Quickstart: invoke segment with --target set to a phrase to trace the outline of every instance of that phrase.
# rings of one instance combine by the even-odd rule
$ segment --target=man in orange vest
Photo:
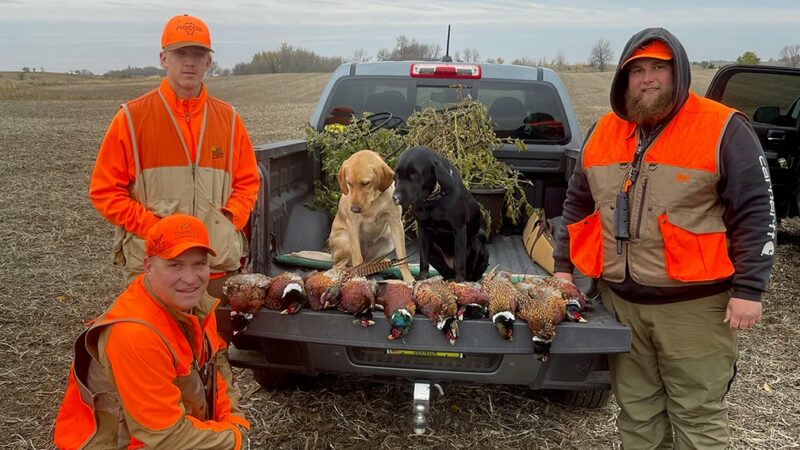
[[[227,347],[218,335],[214,311],[220,301],[205,293],[210,273],[208,260],[216,254],[209,245],[209,236],[203,223],[192,215],[176,214],[160,220],[150,227],[145,245],[144,274],[138,276],[116,300],[113,305],[78,338],[65,396],[56,420],[54,443],[58,449],[94,448],[151,448],[234,449],[247,448],[249,424],[238,407],[239,391],[233,382],[231,369],[221,351]]]
[[[196,17],[181,15],[169,19],[162,32],[160,62],[167,73],[159,87],[138,98],[123,105],[114,118],[100,147],[90,184],[89,194],[94,207],[117,228],[113,250],[113,261],[124,268],[128,283],[143,271],[144,238],[151,227],[164,217],[177,212],[193,215],[202,220],[208,229],[216,255],[210,259],[212,274],[208,292],[218,298],[222,297],[221,287],[226,277],[238,272],[241,258],[247,253],[247,242],[242,230],[254,205],[259,185],[259,176],[252,145],[241,119],[232,106],[208,95],[203,79],[212,62],[211,39],[207,25]]]
[[[761,319],[761,295],[766,289],[773,261],[776,232],[775,210],[766,162],[756,135],[743,114],[690,92],[690,64],[681,43],[665,29],[651,28],[634,35],[625,47],[612,84],[610,98],[613,112],[606,114],[592,127],[569,185],[563,213],[565,228],[558,229],[555,262],[556,275],[571,281],[574,267],[598,281],[604,306],[632,331],[631,353],[609,355],[612,388],[621,409],[617,421],[624,449],[684,448],[723,449],[729,444],[728,413],[725,397],[737,369],[737,332],[753,326]]]

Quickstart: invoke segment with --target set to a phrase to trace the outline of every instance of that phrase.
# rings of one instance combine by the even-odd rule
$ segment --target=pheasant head
[[[494,324],[499,335],[504,339],[509,341],[513,341],[513,330],[515,319],[515,315],[509,311],[502,311],[497,313],[492,317],[492,321]]]
[[[441,330],[442,333],[445,337],[449,341],[451,345],[455,345],[457,339],[459,335],[459,326],[458,321],[456,317],[450,316],[441,321],[437,327]]]
[[[408,335],[411,329],[413,322],[413,316],[407,309],[403,308],[395,311],[392,315],[390,319],[391,328],[390,333],[387,337],[387,339],[392,340],[400,339]]]

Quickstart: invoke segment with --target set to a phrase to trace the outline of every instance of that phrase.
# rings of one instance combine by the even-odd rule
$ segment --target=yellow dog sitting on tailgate
[[[337,213],[333,221],[329,240],[334,266],[356,265],[372,260],[396,250],[397,257],[401,259],[406,257],[405,238],[402,220],[402,208],[394,203],[392,197],[394,190],[392,170],[376,152],[369,150],[362,150],[349,157],[342,165],[338,174],[338,179],[342,193],[339,203]],[[410,282],[414,280],[406,263],[400,266],[403,281]]]

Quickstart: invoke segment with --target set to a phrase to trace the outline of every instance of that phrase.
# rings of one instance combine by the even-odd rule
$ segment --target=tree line
[[[404,35],[396,36],[394,48],[379,49],[373,57],[363,48],[355,50],[349,57],[317,55],[314,51],[292,46],[285,42],[276,50],[262,51],[253,55],[251,61],[236,64],[232,69],[222,68],[214,61],[208,72],[212,76],[242,75],[280,73],[330,72],[343,63],[354,62],[419,60],[424,61],[441,61],[445,54],[440,45],[423,43]],[[610,40],[600,39],[591,47],[586,63],[567,63],[563,50],[558,50],[553,58],[531,58],[527,57],[512,59],[510,63],[516,65],[547,67],[559,71],[593,70],[600,71],[613,70],[616,63]],[[154,75],[165,76],[165,70],[154,66],[140,67],[129,66],[125,69],[108,71],[103,76],[118,78],[145,77]],[[482,60],[479,51],[475,48],[465,48],[453,52],[449,57],[456,62],[477,62],[503,64],[507,62],[501,57],[490,57]],[[783,46],[776,61],[771,59],[766,63],[783,65],[800,68],[800,44]],[[746,51],[735,60],[740,64],[759,64],[763,61],[755,52]],[[708,61],[692,62],[704,68],[714,68],[716,64]],[[69,73],[92,75],[88,70],[78,70]],[[27,66],[23,71],[32,71]]]

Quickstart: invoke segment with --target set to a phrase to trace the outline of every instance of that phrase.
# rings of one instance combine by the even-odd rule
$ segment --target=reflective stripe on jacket
[[[160,87],[124,105],[113,121],[99,152],[90,187],[90,198],[100,213],[117,227],[113,254],[115,264],[123,266],[129,274],[141,274],[144,251],[143,238],[158,218],[177,212],[194,215],[205,223],[217,256],[210,258],[212,272],[227,272],[238,268],[240,259],[246,252],[246,240],[239,230],[245,225],[256,199],[259,181],[252,145],[239,117],[231,106],[208,95],[204,85],[198,98],[178,100],[165,78]],[[233,223],[224,216],[223,210],[232,213]]]
[[[192,315],[171,311],[149,293],[142,276],[139,276],[117,300],[108,311],[77,339],[65,397],[56,420],[55,446],[62,449],[83,448],[153,448],[240,449],[243,441],[242,428],[249,429],[249,424],[237,406],[239,393],[232,383],[231,372],[223,353],[226,344],[218,337],[214,312],[217,300],[205,296]]]
[[[632,162],[638,142],[636,126],[610,113],[601,118],[583,151],[583,167],[597,208],[591,216],[567,226],[570,239],[570,255],[573,262],[584,274],[614,282],[622,282],[628,272],[634,281],[643,285],[658,287],[680,286],[689,283],[706,283],[730,277],[735,271],[729,257],[723,215],[725,208],[716,191],[719,180],[719,151],[721,138],[734,110],[690,93],[688,100],[644,153],[638,180],[630,187],[630,241],[626,242],[621,255],[617,255],[614,231],[615,196],[621,191]]]

